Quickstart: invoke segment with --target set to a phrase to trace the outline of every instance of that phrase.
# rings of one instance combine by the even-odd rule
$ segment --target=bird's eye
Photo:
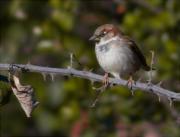
[[[100,35],[101,37],[107,34],[106,30],[105,32],[104,30]]]
[[[103,30],[103,34],[106,34],[108,32],[104,31]]]

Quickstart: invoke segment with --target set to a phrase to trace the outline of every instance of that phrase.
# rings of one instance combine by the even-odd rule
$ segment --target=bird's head
[[[94,33],[92,37],[91,36],[89,40],[91,40],[97,42],[97,43],[101,41],[106,41],[112,38],[122,34],[122,33],[115,25],[111,24],[104,24],[106,25],[102,25],[97,28]]]

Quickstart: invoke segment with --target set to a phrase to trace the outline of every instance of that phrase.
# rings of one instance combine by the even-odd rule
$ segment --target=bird
[[[150,66],[148,66],[145,58],[141,51],[138,47],[135,41],[131,39],[131,38],[127,36],[116,26],[112,24],[106,24],[99,26],[95,31],[93,35],[88,39],[95,42],[95,52],[98,63],[105,72],[103,83],[107,86],[108,82],[108,74],[112,75],[116,78],[121,79],[125,77],[129,77],[128,81],[127,82],[128,85],[131,84],[131,87],[134,81],[132,77],[138,70],[142,69],[146,71],[150,71],[151,70]]]

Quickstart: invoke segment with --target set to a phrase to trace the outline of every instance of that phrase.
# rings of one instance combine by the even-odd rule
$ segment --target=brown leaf
[[[31,85],[24,85],[26,86],[21,85],[19,78],[17,75],[14,74],[10,76],[12,77],[11,87],[13,91],[13,92],[17,98],[19,102],[27,117],[31,117],[31,114],[33,110],[33,109],[40,103],[36,101],[34,94],[34,90]]]

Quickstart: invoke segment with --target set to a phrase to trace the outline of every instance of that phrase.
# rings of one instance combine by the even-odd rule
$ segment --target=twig
[[[150,70],[149,74],[150,72],[149,76],[150,74],[149,78],[148,83],[150,86],[152,83],[153,72],[154,58],[154,51],[151,50],[150,53],[151,51],[151,59]]]
[[[73,68],[73,53],[70,53],[70,68]]]
[[[101,93],[106,90],[106,89],[110,87],[109,83],[108,85],[104,85],[104,83],[101,87],[95,88],[97,87],[94,87],[93,83],[94,85],[94,80],[92,83],[92,89],[96,91],[96,95],[94,100],[90,107],[92,108],[95,107],[100,98]],[[112,83],[111,86],[113,86]]]
[[[67,76],[72,75],[70,76],[79,77],[85,79],[91,80],[93,81],[97,81],[101,82],[103,80],[103,76],[87,71],[80,71],[72,68],[66,69],[68,68],[54,68],[38,66],[33,65],[29,64],[25,65],[21,64],[15,64],[13,69],[17,70],[22,71],[21,68],[24,68],[29,71],[26,72],[34,72],[44,74],[42,73],[51,74],[58,75]],[[172,99],[172,101],[180,101],[180,93],[177,93],[173,91],[165,89],[157,85],[153,84],[151,86],[147,86],[147,83],[137,82],[136,83],[133,88],[140,89],[142,90],[140,91],[152,93],[165,97],[169,99]],[[109,78],[109,83],[112,84],[126,86],[127,81],[122,79]],[[9,70],[10,64],[0,64],[0,70],[8,71]],[[16,67],[17,66],[19,67]]]
[[[94,108],[99,100],[100,96],[100,94],[103,92],[101,91],[97,91],[95,98],[92,103],[90,107],[93,108]]]
[[[82,65],[77,58],[74,53],[70,53],[70,66],[68,67],[73,68],[74,61],[76,61],[79,66],[82,67]]]

